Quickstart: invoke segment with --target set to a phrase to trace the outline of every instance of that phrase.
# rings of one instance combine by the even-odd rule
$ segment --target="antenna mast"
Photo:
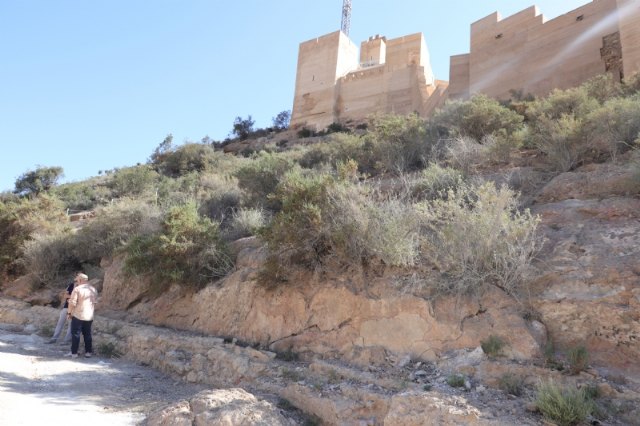
[[[341,30],[345,35],[349,35],[351,15],[352,6],[351,4],[351,0],[343,0]]]

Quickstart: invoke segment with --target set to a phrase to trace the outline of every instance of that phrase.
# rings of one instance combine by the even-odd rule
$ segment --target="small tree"
[[[63,176],[63,168],[55,166],[53,167],[48,167],[38,166],[35,170],[26,172],[18,178],[16,180],[14,193],[22,195],[36,195],[43,191],[47,191],[57,184],[58,179]]]
[[[286,110],[288,111],[283,111],[276,115],[272,120],[273,127],[277,130],[284,130],[288,129],[290,122],[291,115],[291,111]]]
[[[245,120],[240,117],[236,117],[234,121],[232,133],[241,140],[247,139],[250,134],[253,130],[253,127],[255,123],[250,114]]]
[[[173,142],[173,138],[172,134],[168,134],[162,142],[158,146],[151,155],[149,159],[151,163],[156,164],[163,162],[166,158],[174,149]]]

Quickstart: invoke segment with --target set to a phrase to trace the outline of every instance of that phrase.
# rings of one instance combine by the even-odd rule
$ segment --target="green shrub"
[[[610,73],[605,73],[592,78],[581,85],[586,91],[588,97],[595,99],[602,104],[611,99],[621,96],[623,93],[623,87],[620,83],[615,81]]]
[[[449,166],[462,172],[464,176],[468,176],[474,173],[478,165],[484,164],[487,157],[488,146],[483,145],[474,139],[469,137],[458,137],[447,141],[443,148],[443,156],[446,162]]]
[[[627,98],[616,98],[608,100],[603,106],[590,113],[585,119],[582,130],[583,138],[589,141],[588,145],[599,152],[606,152],[615,160],[617,153],[629,150],[640,133],[640,94]]]
[[[535,402],[537,407],[546,419],[560,426],[567,426],[576,425],[585,421],[594,409],[593,401],[589,399],[583,389],[567,388],[560,387],[552,381],[539,383]]]
[[[307,148],[301,156],[299,163],[303,168],[314,168],[326,164],[333,166],[337,163],[346,161],[349,159],[354,159],[360,164],[367,164],[367,161],[362,161],[366,153],[364,150],[364,141],[361,136],[350,134],[338,133],[330,136],[327,141],[313,145]]]
[[[64,203],[66,208],[73,212],[93,209],[98,205],[105,202],[110,198],[111,192],[105,187],[89,180],[90,181],[77,182],[59,185],[52,190],[52,193]]]
[[[26,195],[37,195],[44,191],[48,191],[55,186],[60,178],[64,176],[63,169],[57,166],[51,167],[38,166],[35,170],[29,170],[16,179],[14,192],[17,194]]]
[[[294,165],[293,160],[284,156],[270,153],[262,152],[251,161],[239,168],[234,174],[238,181],[239,187],[247,194],[249,207],[262,207],[271,210],[278,210],[280,207],[279,201],[268,198],[270,194],[274,193],[280,180]]]
[[[553,170],[563,172],[571,170],[584,160],[585,155],[589,153],[589,146],[585,144],[580,132],[582,128],[582,121],[571,115],[564,115],[559,118],[551,118],[544,116],[537,118],[530,129],[529,136],[530,144],[541,152],[546,155],[547,160]]]
[[[353,157],[361,166],[366,164],[375,172],[394,172],[398,173],[425,167],[431,160],[433,156],[433,145],[427,136],[427,130],[425,121],[415,114],[406,116],[396,115],[389,115],[378,117],[374,117],[369,125],[369,131],[364,140],[363,153],[366,157]]]
[[[69,232],[61,232],[42,234],[35,234],[28,240],[24,242],[21,261],[27,271],[33,274],[40,283],[50,283],[58,281],[61,277],[70,275],[81,268],[81,262],[73,253],[73,235]]]
[[[491,335],[485,340],[481,341],[481,346],[484,353],[490,357],[496,357],[502,354],[502,350],[506,344],[506,343],[500,336]]]
[[[589,354],[585,346],[578,346],[569,349],[567,353],[567,359],[569,363],[569,369],[572,374],[577,374],[587,369],[589,364]]]
[[[338,122],[334,122],[327,127],[326,132],[329,133],[349,132],[349,128],[342,124]]]
[[[232,224],[232,228],[235,232],[238,238],[245,236],[254,235],[256,234],[258,230],[265,226],[266,222],[266,216],[264,211],[260,209],[240,209],[233,214]]]
[[[199,211],[201,215],[206,216],[215,221],[220,222],[223,227],[231,221],[234,213],[241,206],[242,198],[242,193],[238,185],[237,179],[229,176],[225,176],[217,174],[207,174],[200,177],[199,189],[199,193],[198,197],[200,201]]]
[[[470,137],[479,142],[486,136],[502,131],[511,134],[522,127],[523,117],[515,112],[503,106],[497,101],[485,95],[476,95],[467,101],[450,101],[441,109],[436,112],[430,121],[430,125],[436,129],[439,137]]]
[[[96,210],[95,217],[78,230],[72,239],[71,252],[83,263],[90,263],[99,264],[101,258],[110,256],[116,251],[125,246],[133,237],[151,235],[160,230],[161,212],[159,208],[139,200],[125,199]]]
[[[463,184],[463,176],[461,172],[455,169],[447,167],[442,167],[436,163],[432,163],[425,169],[421,173],[417,179],[411,183],[411,193],[414,198],[418,200],[433,200],[439,198],[446,198],[447,193],[451,190],[455,191]]]
[[[159,162],[155,163],[156,170],[167,176],[176,177],[184,175],[193,172],[203,172],[217,166],[222,161],[224,161],[225,154],[221,152],[216,152],[213,147],[207,144],[193,143],[188,143],[176,148],[172,148],[161,156]]]
[[[157,290],[161,290],[166,285],[172,283],[182,283],[194,286],[205,284],[213,279],[224,276],[233,266],[228,254],[227,249],[219,234],[218,225],[205,218],[198,216],[196,207],[194,203],[189,203],[182,206],[177,206],[170,209],[163,219],[161,232],[147,236],[139,236],[130,241],[126,249],[127,255],[125,263],[125,267],[128,272],[136,274],[150,274]]]
[[[159,175],[148,165],[142,165],[120,169],[113,174],[109,182],[109,186],[116,197],[137,196],[154,191],[156,183]]]
[[[435,284],[435,290],[440,293],[464,294],[481,292],[487,285],[495,285],[514,296],[526,281],[532,260],[537,253],[541,241],[536,235],[538,220],[527,210],[521,212],[517,210],[517,197],[511,190],[505,188],[497,189],[491,182],[479,186],[463,185],[457,190],[449,190],[447,198],[420,203],[418,207],[422,216],[422,223],[425,229],[422,242],[424,257],[442,273],[442,279]]]
[[[524,391],[524,387],[522,382],[522,378],[515,375],[511,373],[505,373],[500,377],[498,387],[503,391],[508,394],[516,396],[522,396]]]
[[[272,222],[263,229],[262,234],[269,247],[270,257],[266,263],[263,278],[282,276],[290,265],[296,264],[305,267],[315,268],[331,258],[346,264],[359,264],[364,260],[378,258],[390,265],[404,266],[413,265],[418,254],[418,227],[417,216],[412,207],[397,199],[376,200],[370,191],[349,179],[342,179],[329,174],[308,173],[297,168],[286,175],[278,187],[275,196],[282,206],[281,211],[276,214]]]
[[[527,143],[536,148],[546,155],[549,163],[554,170],[562,172],[570,170],[584,162],[591,161],[598,156],[597,148],[590,139],[584,137],[583,130],[583,124],[589,115],[601,107],[598,100],[590,95],[586,85],[580,87],[566,90],[554,90],[548,97],[536,100],[528,105],[527,112],[528,130]]]
[[[0,277],[4,278],[6,276],[17,277],[25,272],[24,263],[20,260],[23,254],[24,244],[36,235],[45,235],[62,232],[68,225],[68,219],[64,211],[64,206],[57,198],[45,194],[41,194],[31,199],[23,199],[7,197],[0,204]]]
[[[447,377],[447,384],[452,387],[464,387],[465,383],[465,378],[463,375],[459,374],[452,374]]]

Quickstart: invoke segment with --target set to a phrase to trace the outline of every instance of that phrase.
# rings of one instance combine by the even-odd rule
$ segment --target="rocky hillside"
[[[32,232],[4,237],[3,253],[21,252],[20,262],[4,254],[0,321],[25,327],[29,324],[53,325],[57,317],[57,287],[67,272],[80,267],[89,271],[101,293],[96,339],[110,344],[117,352],[189,382],[253,393],[227,397],[235,400],[278,401],[286,421],[326,424],[567,424],[637,424],[640,389],[640,161],[634,142],[640,134],[640,102],[636,89],[599,80],[578,89],[553,93],[548,99],[500,104],[483,97],[447,106],[431,120],[392,117],[373,122],[369,128],[312,137],[291,131],[228,144],[224,154],[199,145],[157,150],[152,165],[121,171],[92,184],[94,195],[108,190],[112,196],[139,194],[137,204],[89,205],[93,209],[70,227],[53,216],[55,202],[79,202],[61,189],[20,205],[26,219],[46,209],[45,227],[30,220],[7,222]],[[199,395],[148,415],[149,424],[172,424],[219,416]],[[1,214],[15,201],[5,200]]]

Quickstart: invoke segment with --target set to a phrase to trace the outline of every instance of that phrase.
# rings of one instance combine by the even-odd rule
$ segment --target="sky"
[[[340,29],[343,0],[145,0],[0,0],[0,191],[13,189],[17,177],[39,166],[61,166],[65,172],[62,182],[78,181],[97,175],[101,171],[143,163],[169,133],[176,144],[199,141],[206,136],[219,141],[229,136],[235,117],[253,116],[256,128],[271,126],[272,120],[279,112],[292,109],[299,43]],[[378,33],[390,39],[422,31],[425,36],[435,77],[448,81],[450,55],[469,53],[469,24],[498,10],[504,18],[536,3],[547,18],[554,18],[584,4],[589,0],[461,0],[437,1],[417,0],[352,0],[351,30],[349,36],[357,44]]]

